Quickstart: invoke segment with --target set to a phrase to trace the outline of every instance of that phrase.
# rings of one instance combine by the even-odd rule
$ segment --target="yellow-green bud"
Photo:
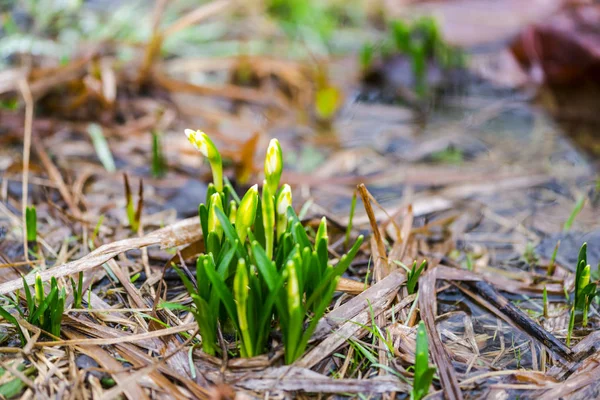
[[[590,282],[591,278],[591,267],[588,263],[584,268],[581,274],[579,285],[579,288],[580,294]]]
[[[242,199],[236,214],[236,230],[241,243],[244,243],[247,235],[247,230],[253,226],[255,220],[258,203],[258,190],[257,185],[253,185],[246,193]]]
[[[218,192],[223,192],[223,172],[221,155],[212,141],[207,134],[199,130],[184,129],[186,130],[184,132],[191,144],[202,154],[209,160],[213,176],[213,182]]]
[[[236,220],[237,212],[237,204],[234,199],[230,201],[229,214],[229,220],[232,225],[235,224]]]
[[[276,193],[280,180],[283,169],[283,160],[281,147],[277,139],[272,139],[269,144],[265,158],[264,167],[265,178],[270,190],[272,194]]]
[[[290,187],[288,184],[284,184],[278,195],[276,203],[277,219],[277,224],[276,229],[278,239],[284,233],[287,228],[288,219],[287,216],[287,210],[292,204],[292,192]]]
[[[247,306],[249,286],[249,281],[247,267],[244,259],[240,258],[238,261],[236,272],[234,279],[233,291],[238,317],[238,325],[242,335],[241,352],[243,357],[253,357],[253,352],[252,343],[250,335],[247,314]]]
[[[299,289],[299,285],[295,261],[289,260],[286,265],[288,273],[287,296],[288,308],[290,315],[294,315],[295,311],[299,309],[301,305],[301,298]]]
[[[318,244],[320,240],[324,238],[326,240],[328,239],[327,230],[327,222],[326,217],[322,217],[317,233],[315,239],[315,243]]]
[[[39,305],[43,302],[45,295],[43,283],[41,276],[37,273],[36,272],[35,280],[35,284],[34,286],[36,299],[36,304]]]
[[[210,207],[208,215],[208,232],[214,232],[218,237],[220,241],[223,235],[223,229],[219,221],[218,217],[216,213],[216,207],[223,211],[223,207],[221,197],[219,193],[214,193],[210,199]]]

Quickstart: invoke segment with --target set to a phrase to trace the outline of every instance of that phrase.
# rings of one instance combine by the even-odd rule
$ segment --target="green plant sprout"
[[[547,289],[546,286],[544,286],[543,291],[543,314],[544,318],[548,318],[549,314],[548,310],[549,306],[548,301]]]
[[[269,145],[265,161],[265,179],[260,196],[257,185],[251,186],[240,201],[230,185],[222,185],[222,166],[218,152],[206,134],[187,130],[186,134],[192,143],[211,160],[215,182],[208,186],[206,202],[199,205],[199,217],[206,251],[197,260],[195,281],[182,270],[174,266],[192,300],[191,306],[168,303],[164,307],[187,310],[195,317],[202,339],[202,349],[211,356],[221,350],[217,340],[218,327],[239,339],[239,352],[242,357],[252,357],[264,353],[273,327],[278,326],[282,335],[286,363],[291,364],[303,354],[319,320],[330,304],[339,278],[346,270],[356,255],[363,240],[362,235],[335,266],[329,263],[327,221],[322,218],[313,243],[292,207],[292,192],[288,185],[279,186],[283,164],[280,143],[274,138]]]
[[[21,317],[31,324],[36,326],[56,337],[60,336],[60,330],[66,296],[65,288],[59,289],[57,281],[53,276],[50,283],[50,291],[46,294],[44,286],[40,276],[36,275],[33,293],[23,276],[23,285],[26,297],[26,309],[24,310],[19,303],[18,296],[15,300],[9,299],[9,300]],[[7,321],[14,325],[20,335],[22,343],[25,343],[25,337],[16,318],[10,312],[0,305],[0,315]]]
[[[431,60],[443,69],[458,68],[464,65],[464,55],[460,50],[447,44],[442,38],[436,21],[430,17],[424,17],[411,22],[396,20],[392,21],[389,26],[389,37],[378,48],[378,52],[376,56],[374,47],[371,43],[364,44],[359,54],[359,62],[363,72],[368,71],[378,57],[385,60],[395,53],[405,55],[410,60],[413,77],[415,92],[420,96],[427,95],[427,74],[428,64]]]
[[[586,196],[582,195],[578,200],[574,206],[572,211],[568,218],[563,227],[563,231],[565,232],[570,230],[577,216],[581,211],[583,208],[585,204],[586,198]]]
[[[166,172],[166,164],[162,148],[161,136],[158,132],[154,131],[152,133],[152,157],[151,172],[153,177],[158,178],[165,176]]]
[[[124,174],[124,182],[126,202],[126,212],[129,224],[129,225],[134,232],[138,231],[140,225],[141,217],[143,206],[143,181],[140,179],[138,191],[138,199],[137,208],[135,207],[131,190],[127,174]]]
[[[423,260],[419,267],[417,269],[417,263],[415,260],[411,270],[407,272],[407,290],[410,295],[415,293],[418,281],[419,278],[427,266],[427,261]]]
[[[429,366],[429,357],[427,333],[423,321],[420,321],[417,331],[416,346],[413,387],[410,396],[411,400],[420,400],[426,396],[432,383],[433,377],[436,370],[435,368]]]
[[[71,276],[70,280],[72,288],[72,292],[74,300],[73,301],[73,307],[77,309],[82,308],[83,292],[82,294],[83,288],[83,272],[79,272],[78,276],[78,280],[77,284]]]
[[[37,214],[35,206],[27,206],[25,212],[26,210],[26,233],[27,241],[31,243],[31,242],[35,243],[37,240]]]
[[[574,329],[575,321],[575,307],[573,306],[572,305],[571,309],[569,322],[566,340],[566,345],[570,347],[572,335]]]
[[[350,235],[352,230],[353,224],[353,220],[355,212],[357,199],[357,191],[355,190],[352,197],[349,215],[348,222],[345,235],[344,244],[344,248],[348,248],[350,239]]]
[[[556,244],[552,255],[549,263],[547,267],[547,276],[553,276],[554,274],[556,265],[555,264],[558,251],[560,244],[560,239]]]
[[[579,252],[576,270],[575,283],[574,312],[580,312],[583,314],[582,319],[582,325],[587,327],[588,321],[589,308],[593,299],[596,295],[597,284],[595,282],[591,282],[591,267],[587,262],[587,243],[584,243]]]

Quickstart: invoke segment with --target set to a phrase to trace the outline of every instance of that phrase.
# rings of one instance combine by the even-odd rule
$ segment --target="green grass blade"
[[[278,274],[277,270],[273,262],[270,260],[265,251],[257,241],[253,241],[251,245],[252,252],[256,261],[256,265],[258,269],[266,283],[270,291],[275,290]]]
[[[35,206],[31,206],[26,208],[26,234],[28,242],[37,242],[37,214]]]
[[[24,346],[25,342],[25,337],[18,322],[16,318],[5,309],[1,306],[0,307],[0,316],[13,325],[17,330],[19,334],[21,339],[21,342]]]
[[[89,124],[87,131],[90,136],[97,155],[100,161],[104,167],[108,172],[115,172],[116,168],[114,160],[109,146],[103,134],[103,131],[101,126],[97,124]]]
[[[233,294],[228,288],[224,281],[219,275],[213,268],[206,268],[207,275],[213,286],[213,290],[214,290],[225,307],[226,310],[237,329],[239,332],[239,326],[238,322],[237,311],[235,303],[233,299]]]

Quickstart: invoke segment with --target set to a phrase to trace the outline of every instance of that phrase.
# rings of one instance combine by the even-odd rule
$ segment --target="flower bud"
[[[301,304],[301,298],[298,279],[295,261],[289,260],[286,265],[286,268],[288,272],[287,297],[288,310],[290,315],[294,315],[295,312],[300,308]]]
[[[214,144],[207,134],[199,130],[184,129],[186,130],[184,132],[191,144],[202,154],[209,160],[213,176],[213,182],[218,192],[222,192],[223,188],[222,161],[221,156]]]
[[[269,144],[264,164],[264,168],[265,178],[272,194],[276,193],[280,180],[283,167],[283,160],[281,147],[277,139],[272,139]]]
[[[239,258],[233,284],[233,293],[237,311],[239,329],[242,337],[241,346],[241,352],[243,357],[252,357],[253,355],[252,341],[250,336],[248,319],[247,314],[248,309],[247,306],[248,300],[249,280],[247,268],[244,258]]]
[[[317,245],[320,241],[322,239],[328,240],[327,229],[327,222],[326,217],[322,217],[317,233],[315,239],[315,244]]]
[[[211,197],[209,213],[208,214],[208,233],[214,232],[220,240],[223,235],[223,229],[219,221],[218,217],[216,213],[216,207],[223,211],[223,207],[221,197],[219,193],[214,193]]]
[[[237,204],[234,199],[230,201],[229,212],[229,220],[232,225],[234,225],[236,222],[237,210]]]
[[[277,222],[276,229],[278,238],[284,233],[287,228],[288,219],[287,216],[287,210],[292,204],[292,192],[290,187],[288,184],[284,184],[278,195],[276,203],[277,218]]]
[[[256,213],[258,204],[258,192],[257,185],[253,185],[246,193],[242,199],[236,214],[235,221],[236,230],[241,243],[244,243],[247,235],[247,229],[253,227],[254,222],[256,217]]]

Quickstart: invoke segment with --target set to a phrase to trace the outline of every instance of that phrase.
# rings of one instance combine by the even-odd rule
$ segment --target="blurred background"
[[[499,261],[509,259],[533,244],[544,254],[551,253],[558,237],[574,235],[573,246],[580,246],[580,235],[600,241],[598,226],[600,130],[600,5],[591,1],[532,0],[365,1],[361,0],[144,1],[4,0],[0,2],[0,195],[8,210],[20,210],[25,152],[23,138],[32,133],[29,199],[48,211],[44,235],[72,229],[56,222],[75,215],[78,222],[94,227],[100,215],[107,216],[103,229],[107,240],[119,238],[118,230],[110,226],[125,221],[122,174],[144,181],[144,216],[148,230],[197,213],[197,204],[203,199],[210,172],[182,133],[184,128],[202,129],[213,137],[224,154],[230,179],[240,187],[260,181],[260,161],[269,138],[276,137],[283,143],[287,171],[284,180],[295,186],[297,204],[307,215],[324,213],[344,223],[356,184],[363,182],[392,215],[412,203],[417,225],[459,213],[451,233],[461,246]],[[576,250],[566,248],[562,257],[576,256]],[[72,204],[61,203],[67,189]],[[4,219],[5,233],[12,226]]]

